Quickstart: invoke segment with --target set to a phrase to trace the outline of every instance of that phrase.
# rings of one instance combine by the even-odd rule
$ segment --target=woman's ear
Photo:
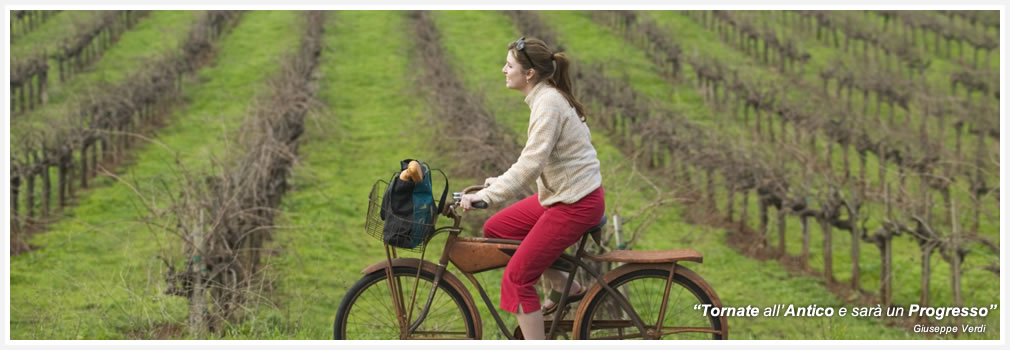
[[[526,73],[526,79],[528,83],[533,77],[534,77],[536,73],[534,68],[530,68]]]

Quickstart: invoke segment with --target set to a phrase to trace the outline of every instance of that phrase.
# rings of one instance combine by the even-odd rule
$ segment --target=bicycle
[[[364,276],[352,286],[341,302],[334,321],[334,339],[482,339],[482,321],[469,289],[446,268],[451,262],[476,289],[506,339],[521,339],[519,328],[510,333],[475,274],[504,268],[521,241],[503,239],[460,237],[462,215],[456,211],[460,195],[480,190],[484,186],[470,186],[456,193],[440,214],[454,220],[453,225],[436,229],[420,246],[421,259],[397,257],[395,248],[385,243],[386,259],[363,269]],[[699,275],[678,263],[685,261],[702,263],[702,254],[692,249],[653,251],[617,250],[598,255],[587,254],[585,247],[590,237],[600,246],[601,231],[606,222],[606,215],[598,225],[585,232],[574,255],[563,254],[551,267],[568,273],[569,277],[553,314],[544,317],[546,339],[554,339],[571,331],[571,339],[663,339],[687,335],[695,338],[728,339],[727,318],[702,315],[695,305],[703,303],[722,308],[721,301],[713,288]],[[596,279],[582,299],[572,320],[566,320],[569,292],[579,267]],[[449,235],[437,264],[423,259],[425,247],[432,237],[444,232]],[[378,180],[371,190],[368,217],[373,218],[381,205],[384,181]],[[583,258],[599,262],[624,263],[617,268],[602,275],[586,264]],[[423,306],[417,302],[418,291],[429,290]],[[366,219],[366,230],[373,229],[382,223]],[[487,203],[475,203],[475,207],[486,208]]]

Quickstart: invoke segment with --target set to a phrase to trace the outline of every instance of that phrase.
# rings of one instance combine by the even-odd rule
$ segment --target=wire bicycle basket
[[[391,202],[385,198],[390,183],[380,179],[375,182],[370,192],[365,224],[365,230],[371,236],[385,243],[402,250],[418,252],[423,250],[434,231],[438,216],[437,203],[431,207],[431,216],[427,218],[423,216],[408,217],[394,213]]]

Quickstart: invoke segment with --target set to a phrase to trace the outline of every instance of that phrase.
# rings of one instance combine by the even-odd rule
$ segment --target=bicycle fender
[[[649,269],[656,269],[669,271],[673,264],[669,263],[654,263],[650,264],[636,263],[629,263],[621,266],[607,273],[602,277],[604,281],[608,285],[620,276],[636,270]],[[590,289],[586,293],[575,314],[575,318],[573,324],[573,335],[572,339],[581,339],[580,329],[580,325],[590,303],[598,294],[606,292],[599,283],[594,283]],[[677,265],[676,274],[684,277],[693,282],[708,293],[712,297],[714,306],[721,307],[722,303],[718,296],[710,285],[696,273],[689,269],[681,265]],[[722,328],[728,332],[728,327],[725,317],[722,320]]]
[[[442,273],[442,279],[459,292],[464,298],[466,305],[474,320],[476,333],[474,339],[482,339],[482,322],[475,303],[469,291],[459,279],[447,269]],[[392,260],[392,267],[408,267],[417,268],[420,262],[422,270],[430,272],[434,275],[437,270],[438,266],[431,262],[414,258],[397,258]],[[362,270],[362,275],[367,275],[386,268],[389,264],[389,260],[382,260]]]

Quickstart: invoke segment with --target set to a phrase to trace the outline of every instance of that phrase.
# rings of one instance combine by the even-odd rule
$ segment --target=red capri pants
[[[603,188],[600,187],[573,204],[558,203],[545,208],[540,205],[537,194],[532,195],[506,208],[492,216],[483,227],[484,237],[523,240],[505,268],[501,286],[501,308],[512,313],[518,313],[518,304],[522,302],[522,312],[527,313],[539,310],[541,306],[539,297],[534,286],[542,274],[563,252],[566,248],[577,242],[588,229],[600,223],[605,208]]]

